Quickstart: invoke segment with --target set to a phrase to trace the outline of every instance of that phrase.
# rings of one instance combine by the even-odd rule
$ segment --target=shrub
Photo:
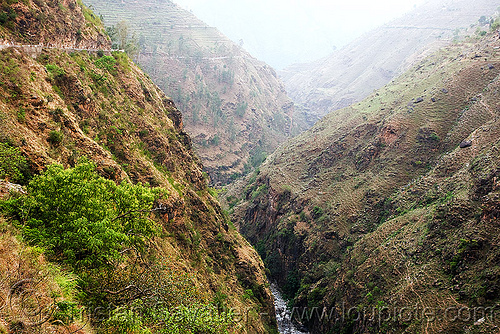
[[[26,121],[26,110],[22,107],[21,106],[17,112],[17,117],[18,121],[22,123]]]
[[[11,22],[15,20],[17,16],[17,13],[11,8],[10,8],[7,10],[4,9],[6,8],[1,8],[2,10],[0,13],[0,25],[4,25],[10,21]],[[9,28],[13,28],[13,25],[11,24],[7,27]]]
[[[286,299],[290,300],[294,299],[297,293],[300,288],[300,277],[299,272],[295,269],[290,271],[289,271],[286,277],[285,283],[283,287],[283,294]]]
[[[438,133],[432,132],[430,136],[430,139],[434,141],[439,141],[440,139],[438,135],[436,134]]]
[[[491,31],[495,31],[500,28],[500,19],[497,18],[497,19],[490,24],[490,27]]]
[[[94,63],[97,67],[108,71],[109,72],[114,74],[116,71],[115,67],[116,63],[116,59],[112,56],[102,56],[101,58],[97,59]]]
[[[209,141],[210,145],[217,146],[220,144],[220,138],[218,134],[215,134],[214,137],[212,137]]]
[[[108,326],[116,333],[124,333],[145,334],[149,334],[152,332],[150,330],[143,327],[143,323],[141,317],[131,310],[125,307],[119,307],[113,311],[111,317],[106,321]]]
[[[267,193],[268,192],[268,188],[267,184],[265,184],[260,186],[251,193],[251,199],[253,200],[258,197],[262,195]]]
[[[235,112],[238,117],[243,117],[248,107],[248,103],[246,102],[241,102],[237,107]]]
[[[316,217],[321,217],[319,216],[323,215],[324,211],[321,207],[317,206],[314,206],[312,210],[313,215]]]
[[[7,200],[7,209],[21,221],[24,237],[32,244],[45,247],[49,256],[75,267],[94,268],[109,265],[112,261],[120,258],[120,251],[126,248],[141,248],[144,239],[153,235],[157,229],[148,217],[154,201],[160,191],[145,187],[140,184],[135,185],[125,182],[118,185],[97,175],[94,164],[84,161],[73,168],[65,170],[61,165],[53,164],[42,174],[32,179],[27,188],[28,195]]]
[[[228,333],[228,329],[234,320],[234,314],[230,311],[223,309],[218,309],[216,305],[185,300],[177,306],[173,307],[168,307],[169,303],[165,304],[161,302],[151,303],[147,300],[135,300],[130,307],[118,307],[112,311],[109,319],[105,321],[105,324],[112,333],[152,333],[148,327],[155,328],[155,333],[168,334],[172,333],[187,334],[191,333],[220,334]],[[161,323],[161,327],[157,326]]]
[[[255,168],[256,168],[261,164],[264,162],[267,157],[267,153],[263,150],[261,146],[256,146],[249,152],[250,156],[250,164]]]
[[[0,143],[0,178],[5,178],[13,182],[19,181],[23,179],[22,170],[26,169],[26,162],[25,158],[21,154],[20,149],[16,147],[12,147],[9,145],[4,143]]]
[[[49,136],[47,140],[49,142],[55,146],[58,146],[62,141],[64,136],[62,132],[54,130],[49,133]]]
[[[64,69],[63,69],[56,65],[48,64],[45,66],[47,71],[49,72],[50,76],[54,78],[57,77],[63,76],[65,73]]]
[[[52,110],[49,111],[50,114],[54,116],[63,116],[64,114],[64,112],[62,108],[58,107],[56,109]]]
[[[115,51],[111,53],[116,60],[118,65],[126,72],[130,71],[131,69],[130,65],[130,61],[126,53],[122,52]]]

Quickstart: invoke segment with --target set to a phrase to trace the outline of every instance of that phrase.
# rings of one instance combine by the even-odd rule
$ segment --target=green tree
[[[129,34],[130,28],[128,21],[119,21],[115,26],[107,27],[106,30],[111,39],[113,48],[117,48],[123,50],[131,57],[136,56],[139,51],[138,41],[135,34]]]
[[[155,256],[155,248],[146,247],[146,240],[157,234],[158,228],[150,217],[154,203],[163,193],[161,189],[125,182],[117,184],[98,175],[93,163],[83,160],[73,168],[65,169],[58,164],[50,165],[44,173],[33,178],[28,185],[26,195],[17,195],[0,203],[0,207],[17,220],[26,242],[43,247],[49,259],[65,263],[79,275],[79,297],[90,310],[102,309],[111,311],[91,320],[99,325],[101,333],[176,333],[183,334],[206,333],[226,333],[233,322],[234,315],[230,312],[221,312],[213,305],[207,302],[198,291],[190,275],[169,269],[164,260]],[[59,304],[53,319],[63,320],[73,317],[74,304]]]
[[[117,23],[116,26],[117,39],[119,43],[119,48],[121,49],[125,49],[126,43],[127,45],[129,30],[129,24],[125,21],[122,20]]]
[[[116,71],[115,66],[117,62],[114,56],[102,56],[101,58],[97,59],[94,63],[98,68],[104,69],[113,74],[116,74]]]
[[[28,242],[45,248],[49,256],[74,267],[97,268],[110,265],[121,258],[121,251],[126,248],[141,248],[144,244],[145,239],[154,235],[157,227],[149,217],[154,202],[161,192],[157,189],[152,189],[140,184],[134,185],[128,182],[123,182],[119,185],[98,175],[92,162],[83,161],[73,168],[65,169],[60,165],[50,165],[44,173],[33,178],[27,186],[27,195],[8,200],[6,204],[11,213],[21,221],[24,237]]]

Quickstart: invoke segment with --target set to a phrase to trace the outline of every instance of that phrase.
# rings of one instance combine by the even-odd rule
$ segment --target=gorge
[[[279,73],[170,0],[150,0],[4,0],[0,6],[0,333],[128,333],[494,333],[499,328],[500,276],[499,224],[500,218],[500,50],[498,5],[490,1],[434,0],[324,59],[310,64],[295,65]]]

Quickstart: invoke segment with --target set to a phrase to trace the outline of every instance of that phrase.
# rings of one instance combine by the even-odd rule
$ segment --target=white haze
[[[265,61],[274,67],[280,69],[293,63],[309,62],[330,54],[335,48],[339,48],[368,31],[406,13],[426,0],[347,0],[343,1],[311,0],[173,0],[180,6],[193,12],[196,16],[210,25],[218,28],[227,36],[237,43],[243,40],[243,47],[254,56]]]

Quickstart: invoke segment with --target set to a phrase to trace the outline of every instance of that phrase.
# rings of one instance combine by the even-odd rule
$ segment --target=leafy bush
[[[252,200],[262,195],[262,194],[266,194],[268,192],[268,188],[267,184],[265,184],[258,187],[258,188],[251,193],[251,198]]]
[[[156,327],[154,333],[173,334],[171,333],[186,334],[202,333],[207,334],[221,334],[228,333],[228,327],[233,321],[233,316],[232,312],[225,312],[219,313],[217,309],[212,305],[194,303],[187,306],[181,305],[172,309],[165,307],[145,308],[139,300],[133,304],[132,310],[126,307],[118,307],[113,311],[111,317],[105,322],[113,333],[124,333],[147,334],[152,332],[147,326]],[[161,323],[161,327],[156,325]]]
[[[4,12],[0,13],[0,24],[2,25],[6,23],[9,19],[15,19],[16,16],[14,12],[12,11],[8,12]]]
[[[116,71],[115,66],[117,61],[116,60],[113,56],[102,56],[102,57],[98,59],[93,63],[99,68],[104,69],[111,73],[115,73]]]
[[[59,321],[65,324],[70,324],[75,321],[75,319],[79,316],[79,312],[78,305],[76,302],[67,301],[63,300],[56,303],[55,304],[56,307],[52,315],[52,319],[55,321]]]
[[[54,130],[49,133],[48,142],[56,146],[60,144],[62,142],[63,138],[64,137],[62,132]]]
[[[13,182],[17,182],[23,179],[22,170],[26,169],[26,160],[21,154],[20,150],[16,147],[12,147],[5,143],[0,143],[0,178],[5,178]]]
[[[57,65],[48,64],[45,66],[47,71],[49,72],[50,76],[54,78],[57,77],[63,76],[65,73],[64,69],[61,68]]]
[[[318,206],[314,206],[312,210],[312,212],[315,217],[319,217],[323,215],[324,214],[324,210],[320,207]]]
[[[261,146],[256,146],[249,152],[250,156],[250,163],[255,169],[259,166],[264,162],[267,157],[267,153],[263,150]]]
[[[220,138],[218,134],[215,134],[209,141],[210,145],[217,146],[220,144]]]
[[[220,74],[219,78],[219,82],[222,83],[229,84],[227,85],[232,86],[234,83],[234,71],[230,70],[223,70]]]
[[[500,19],[498,18],[490,24],[490,27],[491,31],[495,31],[500,28]]]
[[[130,61],[126,53],[117,51],[112,52],[112,54],[116,60],[118,65],[126,72],[130,71],[131,69],[130,65]]]
[[[14,85],[19,86],[23,84],[22,76],[23,78],[22,72],[20,68],[18,60],[14,57],[16,57],[12,51],[5,51],[0,56],[0,73],[2,78],[0,84],[5,88],[9,87],[5,85],[7,79],[9,81]],[[20,91],[14,89],[15,93],[19,95]]]
[[[0,25],[5,26],[10,29],[14,29],[14,25],[13,23],[17,16],[17,13],[11,8],[5,8],[5,6],[0,6]]]
[[[106,322],[110,329],[115,333],[124,333],[145,334],[149,334],[152,332],[148,329],[143,327],[144,326],[141,317],[132,310],[125,307],[118,307],[113,311],[111,316]]]
[[[120,252],[126,248],[139,248],[144,244],[143,239],[155,235],[156,227],[148,217],[153,204],[159,193],[158,189],[151,189],[140,184],[135,185],[125,182],[118,185],[97,175],[94,164],[84,161],[73,168],[65,170],[61,165],[53,164],[42,174],[33,178],[27,188],[28,195],[8,200],[7,207],[21,221],[24,237],[32,244],[44,247],[52,258],[58,259],[74,267],[96,268],[108,265],[121,257]]]
[[[44,173],[33,178],[26,188],[27,194],[0,201],[0,206],[16,221],[26,241],[44,250],[48,258],[65,264],[80,276],[78,281],[61,274],[58,280],[64,294],[70,291],[66,301],[57,302],[52,319],[67,325],[78,317],[78,306],[71,298],[73,289],[79,289],[78,298],[90,309],[110,310],[92,320],[103,333],[177,333],[181,334],[208,333],[228,333],[228,329],[233,323],[234,315],[229,311],[219,310],[216,304],[208,302],[198,290],[189,274],[168,267],[168,259],[155,257],[155,247],[148,247],[148,240],[158,233],[158,227],[150,218],[153,203],[163,192],[159,189],[153,189],[139,184],[135,185],[125,182],[118,185],[101,177],[96,173],[94,164],[83,159],[74,168],[66,169],[56,164],[49,166]]]
[[[290,300],[294,299],[296,295],[300,288],[300,277],[299,272],[295,269],[290,271],[289,271],[286,277],[285,283],[283,287],[283,293],[284,297],[288,300]]]

